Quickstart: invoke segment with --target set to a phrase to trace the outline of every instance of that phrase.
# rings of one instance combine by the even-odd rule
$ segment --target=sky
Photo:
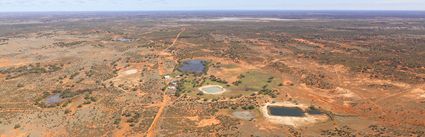
[[[0,12],[31,11],[140,11],[163,10],[425,10],[425,0],[0,0]]]

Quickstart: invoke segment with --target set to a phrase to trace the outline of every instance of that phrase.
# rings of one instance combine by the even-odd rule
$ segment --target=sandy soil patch
[[[294,83],[290,80],[283,80],[284,85],[287,86],[292,86]]]
[[[21,131],[18,129],[15,129],[11,130],[8,132],[0,134],[0,137],[25,137],[29,136],[29,134]]]
[[[379,85],[390,84],[395,86],[399,88],[403,88],[408,89],[406,88],[411,88],[411,85],[406,83],[394,81],[389,80],[375,79],[371,79],[369,75],[363,74],[358,74],[356,78],[355,76],[355,81],[358,81],[359,83],[368,84],[375,84]]]
[[[209,119],[205,119],[201,120],[198,124],[198,127],[204,127],[208,126],[217,125],[221,123],[220,120],[219,120],[214,117]]]
[[[355,99],[361,98],[356,94],[351,91],[351,90],[339,87],[337,87],[333,93],[332,91],[332,94],[338,96],[336,97],[349,98],[357,98]]]
[[[120,71],[117,77],[115,77],[109,80],[105,81],[105,83],[113,82],[115,86],[116,85],[124,85],[124,88],[122,86],[123,89],[128,88],[132,87],[131,86],[136,84],[139,83],[140,78],[138,74],[137,76],[138,70],[139,69],[130,69],[128,70]]]
[[[214,74],[214,75],[223,79],[227,81],[232,81],[230,82],[237,81],[238,79],[239,73],[243,73],[243,72],[248,70],[244,70],[241,68],[232,68],[230,69],[224,68],[220,69],[214,69],[210,70],[210,74]]]
[[[0,67],[4,67],[15,66],[19,66],[27,64],[28,62],[24,60],[12,59],[0,59]]]
[[[139,71],[136,69],[131,69],[124,72],[125,75],[130,75],[135,74]]]
[[[120,137],[127,136],[127,135],[131,129],[129,125],[130,124],[124,123],[126,122],[121,122],[120,124],[120,128],[114,131],[113,134],[114,137]]]
[[[213,67],[209,68],[208,73],[209,74],[216,76],[229,82],[233,82],[238,80],[238,76],[243,73],[252,70],[257,69],[258,67],[251,64],[246,63],[241,61],[242,62],[236,63],[232,62],[232,61],[220,59],[215,59],[214,57],[213,61],[216,62],[221,62],[221,67],[219,68],[215,68]]]
[[[270,46],[274,44],[270,42],[265,40],[253,39],[249,39],[248,41],[257,45],[262,46]]]
[[[9,60],[1,59],[0,60],[0,67],[2,67],[9,66],[11,63]]]
[[[298,41],[298,42],[307,44],[320,47],[320,48],[324,48],[325,47],[324,44],[313,42],[305,39],[297,38],[293,40],[297,41]]]
[[[188,119],[192,121],[198,121],[200,117],[198,116],[194,116],[192,117],[185,117]]]
[[[253,112],[247,111],[237,111],[235,112],[234,112],[231,114],[235,117],[239,119],[246,120],[251,120],[255,118],[255,114],[251,113]]]
[[[411,90],[409,94],[405,95],[406,97],[418,99],[425,99],[425,90],[420,88],[416,88],[412,90]]]

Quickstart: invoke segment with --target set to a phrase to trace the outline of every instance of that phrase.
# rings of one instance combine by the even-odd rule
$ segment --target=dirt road
[[[177,35],[173,42],[170,46],[163,50],[163,52],[168,50],[170,48],[174,46],[177,42],[180,36],[186,29],[187,28],[182,28],[182,29]]]
[[[148,137],[154,137],[155,135],[155,130],[159,122],[158,122],[165,108],[169,103],[171,99],[170,97],[163,92],[163,100],[161,104],[159,105],[160,107],[155,117],[146,134],[147,136]],[[162,51],[160,52],[165,52],[170,48],[174,46],[177,42],[180,36],[185,30],[185,28],[181,28],[183,29],[178,33],[173,42],[171,45]],[[158,62],[158,67],[160,75],[163,75],[164,70],[163,69],[163,64],[160,59]]]
[[[165,107],[166,107],[170,100],[170,97],[164,94],[163,102],[162,102],[158,111],[151,125],[148,130],[146,135],[148,136],[146,137],[154,137],[155,135],[155,128],[157,127],[158,123],[159,120],[163,112]]]

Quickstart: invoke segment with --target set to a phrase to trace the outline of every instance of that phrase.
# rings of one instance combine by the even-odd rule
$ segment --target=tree
[[[20,124],[16,124],[14,127],[14,129],[17,129],[21,127]]]
[[[196,94],[200,96],[204,95],[205,94],[201,91]]]

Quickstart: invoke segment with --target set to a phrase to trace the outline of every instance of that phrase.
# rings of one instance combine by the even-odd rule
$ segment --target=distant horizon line
[[[234,11],[245,12],[243,11],[249,12],[256,11],[260,12],[277,11],[296,11],[294,12],[301,11],[299,12],[306,11],[338,11],[359,12],[425,12],[425,10],[387,10],[379,9],[365,10],[361,9],[357,10],[348,10],[334,9],[324,10],[319,9],[317,10],[299,9],[285,10],[275,9],[277,10],[271,9],[254,9],[250,10],[246,9],[237,9],[231,10],[233,9],[226,10],[222,10],[218,9],[212,10],[207,9],[203,10],[204,9],[200,9],[198,10],[85,10],[79,10],[71,11],[73,10],[53,11],[4,11],[0,11],[0,13],[62,13],[67,13],[78,12],[82,13],[87,12],[229,12]]]

